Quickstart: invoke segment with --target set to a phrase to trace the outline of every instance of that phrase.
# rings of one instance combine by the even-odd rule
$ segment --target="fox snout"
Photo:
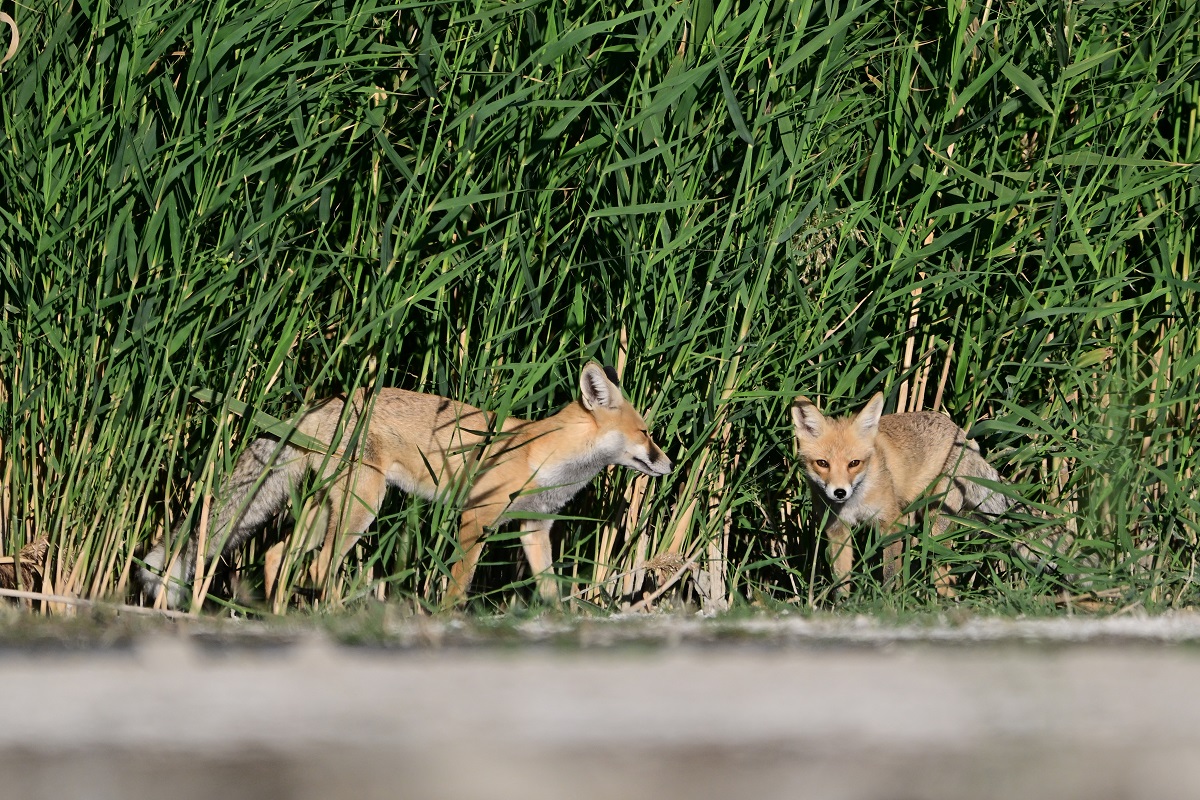
[[[672,471],[673,465],[671,461],[662,451],[655,448],[657,455],[651,466],[659,476],[666,475]]]
[[[812,483],[821,490],[829,501],[839,504],[848,502],[866,475],[864,460],[855,459],[848,462],[845,469],[838,469],[836,465],[825,459],[814,459],[807,464],[807,472]]]
[[[671,472],[673,465],[670,459],[655,444],[651,442],[644,457],[639,454],[632,456],[630,466],[651,477],[661,477]]]
[[[823,470],[819,468],[814,469],[810,466],[808,473],[813,484],[818,487],[829,501],[839,504],[844,503],[849,500],[854,493],[857,484],[852,478],[845,480],[831,479],[832,476],[820,474]]]

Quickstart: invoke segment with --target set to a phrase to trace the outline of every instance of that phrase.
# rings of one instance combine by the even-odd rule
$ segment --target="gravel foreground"
[[[592,798],[754,797],[904,800],[908,798],[1150,798],[1194,796],[1200,783],[1200,615],[1170,616],[968,621],[891,625],[863,618],[708,620],[689,618],[525,622],[497,634],[455,621],[405,620],[391,625],[387,647],[350,647],[315,632],[227,635],[227,630],[188,626],[137,635],[110,647],[0,646],[6,722],[0,729],[3,798]]]

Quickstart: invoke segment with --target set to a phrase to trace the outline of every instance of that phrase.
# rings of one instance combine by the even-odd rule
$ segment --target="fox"
[[[443,605],[451,607],[464,603],[483,547],[485,531],[525,512],[534,516],[520,519],[520,542],[542,600],[558,601],[550,535],[554,515],[603,468],[618,464],[655,479],[671,473],[673,463],[653,441],[642,415],[624,398],[615,369],[589,361],[579,375],[580,397],[556,413],[538,421],[507,417],[498,426],[496,414],[445,397],[393,388],[380,389],[372,404],[365,389],[355,392],[348,408],[342,398],[327,399],[304,413],[295,427],[300,436],[279,439],[265,434],[247,446],[226,482],[215,492],[214,515],[204,554],[206,560],[234,551],[257,529],[283,509],[307,475],[314,472],[324,484],[311,508],[301,513],[291,550],[297,555],[321,549],[309,574],[320,587],[374,520],[390,487],[438,502],[462,503],[458,540],[460,557],[453,565]],[[189,534],[172,560],[162,541],[144,557],[136,575],[144,597],[156,605],[165,589],[165,606],[177,610],[190,600],[199,546],[194,534]],[[282,601],[275,589],[288,553],[278,544],[266,552],[264,581],[267,597],[278,611]]]
[[[953,521],[948,515],[975,514],[988,519],[1003,515],[1012,504],[1008,497],[972,479],[1000,483],[999,473],[982,457],[978,445],[946,415],[929,412],[883,414],[884,396],[879,392],[855,415],[839,418],[826,418],[810,399],[798,396],[790,408],[800,455],[818,508],[828,510],[825,532],[827,552],[838,597],[849,592],[848,577],[855,565],[850,529],[866,522],[886,535],[915,520],[903,511],[921,496],[938,498],[924,513],[936,513],[932,531],[935,536],[943,534]],[[899,569],[903,542],[898,539],[885,547],[883,569],[885,584],[892,584]],[[948,567],[936,567],[934,585],[940,597],[956,595]]]

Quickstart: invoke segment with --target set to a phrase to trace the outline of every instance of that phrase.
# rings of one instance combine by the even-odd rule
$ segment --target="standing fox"
[[[1004,513],[1010,505],[1008,498],[970,479],[1000,480],[996,471],[981,457],[977,444],[967,440],[966,433],[943,414],[920,412],[882,415],[884,397],[878,392],[856,416],[832,419],[824,417],[813,402],[802,396],[794,401],[791,411],[800,452],[818,504],[833,512],[825,530],[829,557],[839,595],[849,590],[845,581],[854,566],[850,527],[869,522],[886,535],[913,521],[901,512],[926,492],[940,499],[933,528],[934,536],[944,533],[952,520],[943,514],[976,513],[990,518]],[[899,568],[902,542],[896,540],[884,549],[884,579],[890,581]],[[948,570],[943,567],[936,572],[935,585],[940,596],[954,595]]]
[[[606,465],[622,464],[654,478],[671,472],[672,463],[651,439],[642,417],[623,397],[615,370],[588,362],[580,376],[581,398],[545,420],[527,421],[510,417],[496,430],[496,415],[443,397],[390,388],[380,390],[372,406],[366,410],[366,393],[358,391],[349,410],[341,399],[329,399],[306,413],[296,426],[305,444],[321,443],[326,453],[266,436],[255,440],[238,460],[230,480],[217,492],[214,521],[205,551],[208,560],[238,547],[252,532],[280,510],[310,470],[326,483],[313,508],[301,514],[292,550],[298,554],[323,547],[312,572],[318,587],[373,521],[389,486],[437,501],[464,502],[458,540],[463,555],[452,567],[446,605],[464,602],[483,544],[483,532],[519,512],[554,514]],[[138,574],[144,593],[156,600],[168,574],[166,605],[179,608],[190,595],[185,586],[195,575],[197,541],[190,535],[180,553],[164,568],[168,556],[161,543],[147,555]],[[552,571],[551,518],[521,519],[521,542],[542,598],[554,600],[558,592]],[[277,546],[267,552],[265,583],[269,600],[282,568],[283,547]]]

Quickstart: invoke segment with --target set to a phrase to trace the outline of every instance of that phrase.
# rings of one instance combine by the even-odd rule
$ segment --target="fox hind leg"
[[[278,543],[267,551],[264,568],[264,583],[267,599],[275,613],[283,613],[290,594],[289,588],[296,565],[305,554],[321,548],[309,572],[314,585],[323,593],[328,577],[374,520],[382,503],[387,487],[383,474],[373,467],[358,465],[339,478],[327,489],[306,503],[295,529],[287,542]]]
[[[450,607],[462,604],[467,599],[467,593],[483,548],[483,535],[485,530],[496,523],[500,515],[499,510],[492,510],[486,506],[466,509],[462,515],[459,534],[459,548],[462,554],[460,559],[451,568],[450,583],[443,601],[443,606]]]
[[[267,521],[281,508],[307,468],[304,456],[293,448],[268,436],[253,441],[239,458],[232,473],[216,492],[213,520],[204,549],[205,558],[210,561],[240,545],[256,528]],[[177,552],[168,553],[164,542],[152,549],[144,559],[145,567],[138,568],[137,579],[143,593],[157,605],[164,600],[168,608],[178,609],[186,605],[191,595],[187,584],[193,580],[196,566],[198,543],[195,532],[190,532],[182,544],[172,548]],[[165,598],[161,597],[164,584],[166,588]]]
[[[327,582],[349,552],[374,521],[384,500],[388,488],[383,472],[368,466],[361,466],[356,470],[352,480],[340,493],[331,493],[331,512],[337,514],[338,523],[328,527],[320,546],[321,550],[313,566],[312,573],[313,582],[324,594],[328,589]]]
[[[957,477],[940,479],[936,488],[936,496],[942,498],[935,513],[930,536],[939,544],[953,551],[953,541],[946,534],[953,523],[952,515],[962,513],[966,502],[966,493],[964,489],[964,479]],[[939,597],[951,599],[958,595],[955,588],[956,578],[951,573],[951,566],[939,560],[933,565],[933,580],[935,590]]]
[[[275,614],[281,614],[286,609],[297,564],[304,554],[319,546],[326,536],[329,529],[330,511],[328,491],[306,500],[293,530],[287,538],[268,549],[264,561],[264,588],[267,601]]]

